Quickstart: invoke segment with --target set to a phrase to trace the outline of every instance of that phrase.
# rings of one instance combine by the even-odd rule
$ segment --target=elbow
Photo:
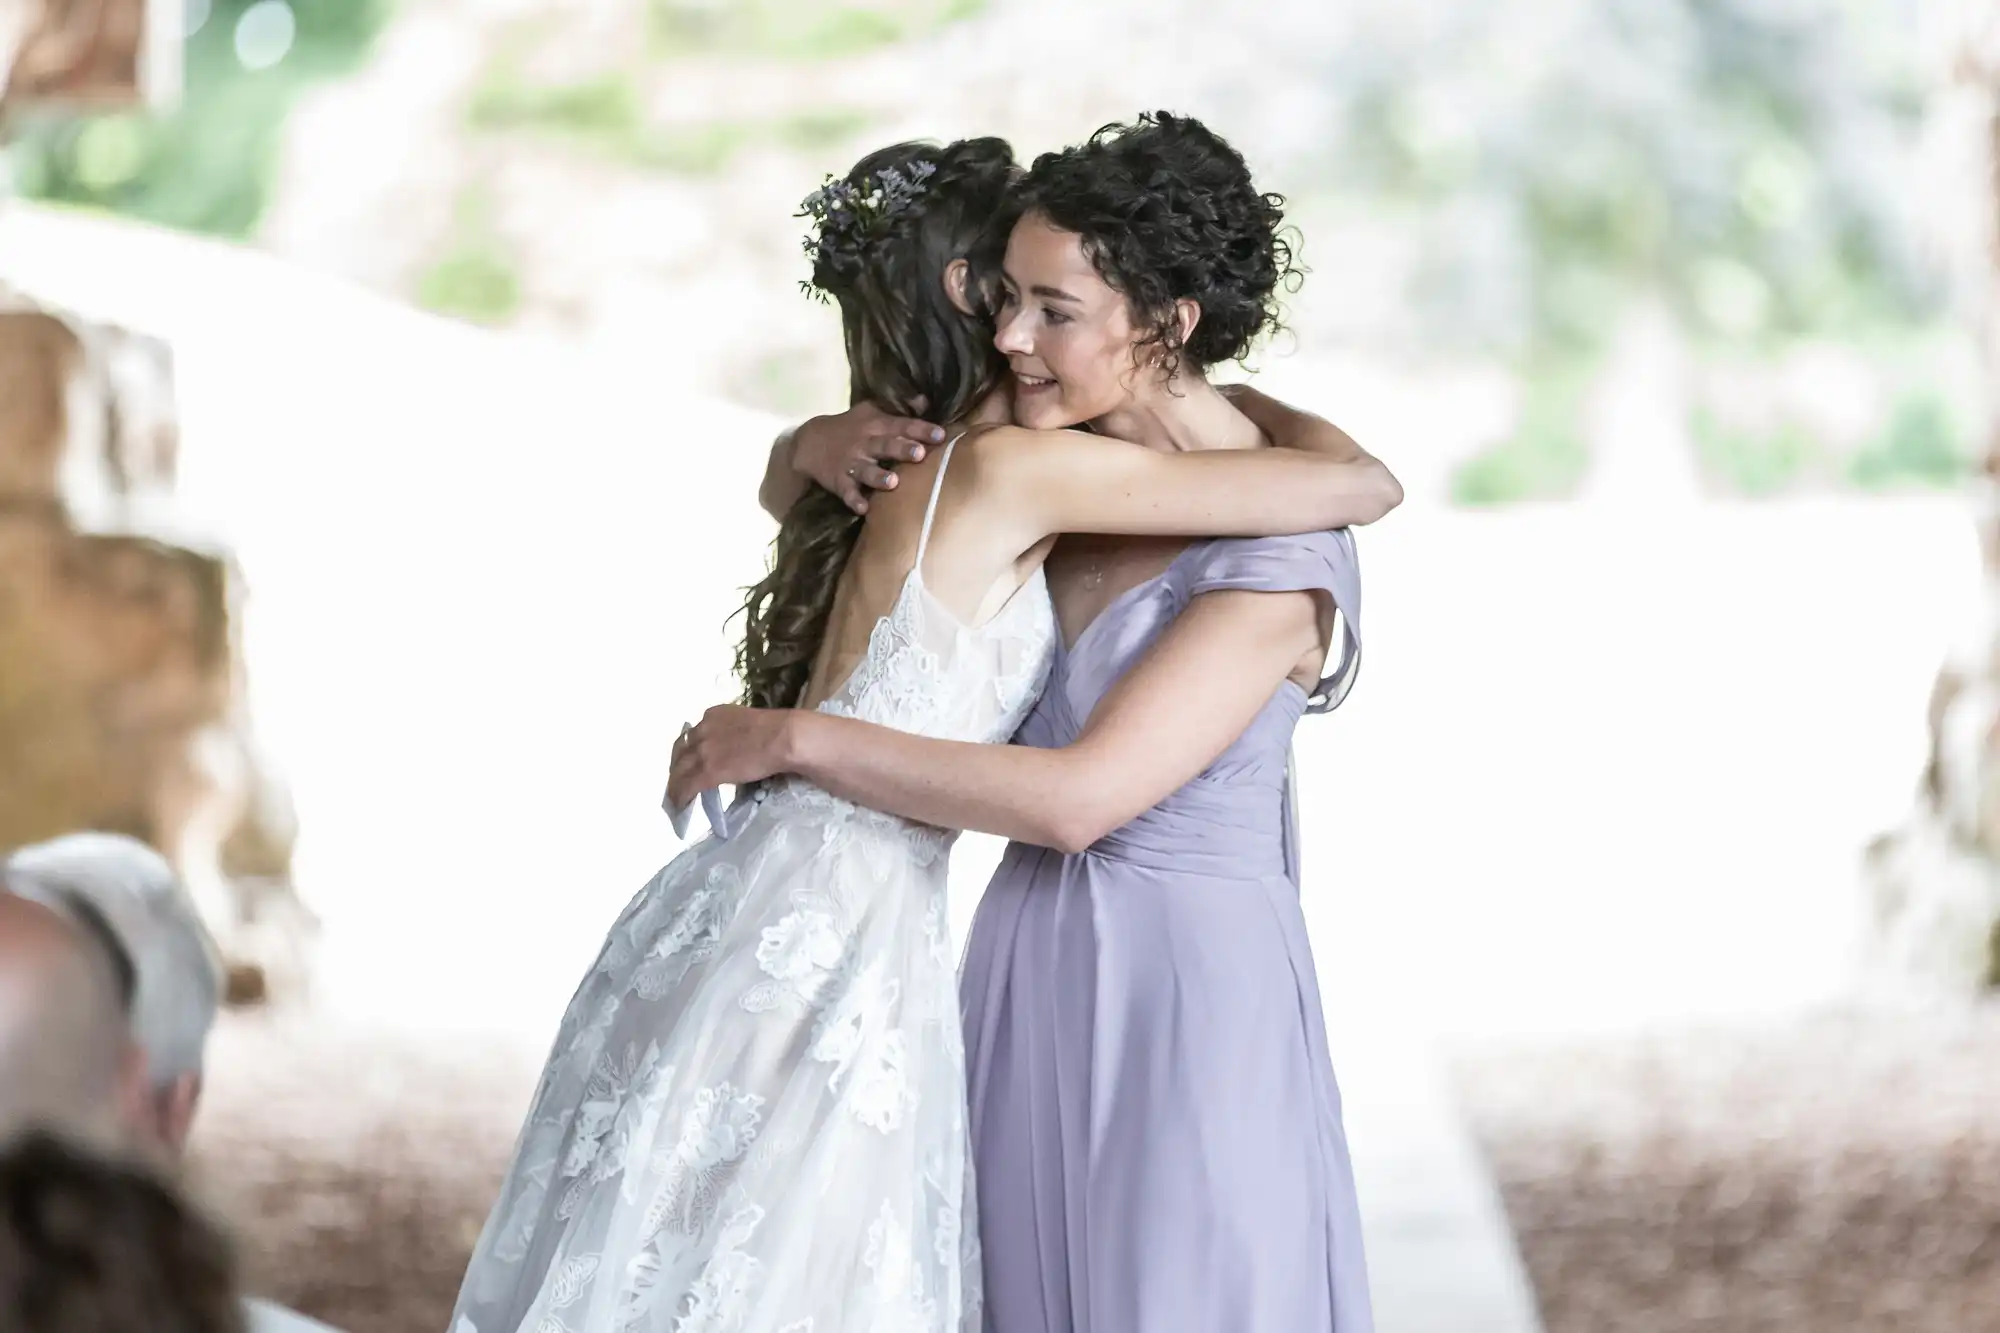
[[[1041,752],[1048,762],[1034,776],[1032,805],[1025,809],[1030,827],[1015,839],[1068,855],[1082,854],[1139,814],[1149,802],[1133,806],[1131,798],[1121,795],[1122,784],[1113,776],[1110,757],[1086,739],[1059,749]]]
[[[1384,467],[1384,482],[1381,513],[1378,517],[1385,516],[1399,507],[1404,501],[1405,493],[1400,481]]]
[[[1386,516],[1402,503],[1404,494],[1401,484],[1389,469],[1372,456],[1361,454],[1321,473],[1323,484],[1310,492],[1310,523],[1314,529],[1367,526]]]
[[[759,506],[775,520],[782,522],[784,515],[783,510],[781,488],[775,469],[768,469],[765,477],[758,487],[757,497]]]
[[[1088,851],[1122,822],[1109,817],[1086,802],[1066,802],[1043,819],[1037,842],[1065,855],[1075,855]]]
[[[1063,855],[1077,855],[1086,851],[1096,843],[1102,835],[1075,821],[1060,821],[1050,831],[1045,844]]]
[[[1374,472],[1365,502],[1365,516],[1360,521],[1360,526],[1372,523],[1386,516],[1400,506],[1404,499],[1404,491],[1399,481],[1385,465],[1375,460],[1373,467]]]

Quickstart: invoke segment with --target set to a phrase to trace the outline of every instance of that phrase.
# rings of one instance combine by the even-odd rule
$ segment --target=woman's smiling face
[[[1054,227],[1045,216],[1031,211],[1017,222],[1011,233],[1004,260],[994,345],[1007,356],[1016,380],[1014,417],[1019,425],[1039,429],[1061,429],[1103,417],[1131,402],[1140,377],[1135,351],[1137,337],[1127,299],[1105,281],[1084,251],[1079,235]]]

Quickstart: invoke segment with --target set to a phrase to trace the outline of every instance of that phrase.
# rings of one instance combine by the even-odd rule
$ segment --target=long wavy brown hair
[[[850,403],[871,402],[885,411],[951,424],[967,415],[998,384],[1006,365],[992,345],[991,268],[1008,215],[1011,187],[1018,171],[1007,142],[988,136],[941,146],[912,141],[879,150],[858,161],[845,179],[864,195],[890,170],[907,179],[920,162],[933,167],[915,203],[875,225],[860,245],[821,245],[815,256],[812,286],[829,295],[839,308],[850,371]],[[748,591],[742,610],[746,631],[736,659],[745,703],[755,707],[792,708],[803,698],[845,567],[863,523],[838,497],[815,485],[786,514],[774,543],[770,573]],[[968,315],[951,302],[944,287],[946,270],[958,258],[974,265],[968,287],[976,312]]]

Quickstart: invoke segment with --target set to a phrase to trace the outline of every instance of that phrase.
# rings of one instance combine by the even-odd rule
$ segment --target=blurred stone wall
[[[160,848],[185,876],[231,965],[233,995],[261,999],[278,979],[303,981],[300,939],[306,917],[288,888],[294,828],[285,794],[261,769],[243,700],[239,576],[229,556],[171,531],[177,444],[170,349],[157,340],[41,307],[21,293],[0,291],[0,851],[86,827],[127,833]]]

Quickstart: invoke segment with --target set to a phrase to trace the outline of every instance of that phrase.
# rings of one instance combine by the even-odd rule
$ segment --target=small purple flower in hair
[[[872,174],[865,193],[846,179],[829,175],[821,187],[803,201],[795,216],[811,219],[811,227],[803,242],[803,250],[816,267],[824,262],[840,270],[858,265],[863,251],[880,233],[885,222],[909,210],[922,197],[936,169],[935,164],[918,159],[904,168],[890,167]],[[830,293],[810,279],[800,282],[803,291],[824,303],[830,300]]]

